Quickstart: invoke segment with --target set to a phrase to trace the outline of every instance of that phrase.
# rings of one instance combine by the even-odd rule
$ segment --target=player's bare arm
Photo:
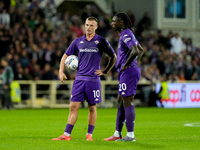
[[[137,57],[137,61],[140,60],[144,52],[144,50],[140,44],[138,45],[139,53]]]
[[[127,69],[129,65],[129,63],[130,65],[132,61],[137,57],[139,53],[139,49],[138,49],[137,45],[133,45],[131,48],[131,52],[126,62],[122,68],[121,71],[123,71]]]
[[[63,83],[64,83],[64,78],[67,79],[66,75],[64,73],[65,61],[68,56],[65,54],[63,54],[63,55],[60,62],[59,76],[60,81]]]
[[[113,67],[117,59],[116,53],[115,55],[114,53],[112,57],[110,57],[110,59],[106,68],[104,69],[103,74],[107,74]]]
[[[100,76],[108,73],[113,67],[117,59],[116,53],[115,55],[114,53],[112,57],[110,57],[107,67],[102,71],[103,70],[96,70],[95,73],[96,75]]]

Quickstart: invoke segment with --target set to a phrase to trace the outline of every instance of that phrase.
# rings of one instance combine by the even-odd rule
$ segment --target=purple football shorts
[[[119,94],[123,97],[126,97],[131,96],[136,94],[138,81],[139,81],[141,74],[140,68],[138,66],[134,66],[132,67],[128,67],[126,70],[119,73],[118,78],[119,82],[118,93]]]
[[[79,80],[75,80],[73,84],[71,95],[71,101],[74,102],[82,102],[86,99],[89,104],[93,104],[100,103],[102,101],[101,98],[101,86],[100,81],[96,82],[92,81]]]

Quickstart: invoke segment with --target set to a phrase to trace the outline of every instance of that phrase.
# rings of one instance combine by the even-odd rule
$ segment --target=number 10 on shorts
[[[94,96],[94,98],[99,98],[100,96],[100,91],[98,90],[93,90]]]

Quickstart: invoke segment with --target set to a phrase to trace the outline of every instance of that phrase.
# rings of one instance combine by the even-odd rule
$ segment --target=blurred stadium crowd
[[[61,13],[57,11],[54,0],[34,0],[30,1],[22,0],[17,1],[11,0],[10,2],[0,0],[0,57],[6,57],[12,67],[14,72],[15,80],[58,80],[58,75],[59,63],[62,55],[73,40],[78,37],[84,35],[84,21],[89,16],[94,16],[98,18],[99,22],[98,34],[106,38],[111,44],[116,51],[117,49],[119,34],[115,32],[110,28],[110,24],[113,14],[104,14],[96,7],[92,5],[87,5],[75,15],[70,14],[67,10]],[[193,45],[190,38],[181,38],[178,33],[174,33],[173,31],[169,31],[168,35],[164,36],[161,30],[151,30],[151,18],[148,13],[144,13],[144,17],[139,19],[134,17],[134,14],[130,11],[126,12],[130,17],[135,29],[135,34],[145,51],[145,53],[141,61],[138,63],[141,68],[142,72],[141,80],[144,81],[148,80],[154,82],[160,81],[161,75],[166,75],[168,80],[172,81],[199,80],[200,78],[200,48]],[[117,73],[114,67],[111,72],[106,76],[101,78],[103,80],[117,80]],[[70,72],[66,70],[69,79],[75,79],[75,72]],[[101,66],[104,67],[107,57],[103,56]],[[137,26],[135,23],[136,19],[138,19]]]

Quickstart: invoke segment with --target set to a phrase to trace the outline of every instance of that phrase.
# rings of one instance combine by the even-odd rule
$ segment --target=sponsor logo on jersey
[[[85,43],[82,41],[80,41],[80,44]]]
[[[86,48],[78,50],[81,52],[93,52],[97,53],[99,50],[99,49],[95,47],[90,47],[92,48]]]
[[[126,43],[131,40],[131,38],[127,38],[123,41]]]
[[[122,95],[125,95],[125,92],[122,92]]]
[[[98,97],[97,99],[96,97],[95,101],[99,101]]]

